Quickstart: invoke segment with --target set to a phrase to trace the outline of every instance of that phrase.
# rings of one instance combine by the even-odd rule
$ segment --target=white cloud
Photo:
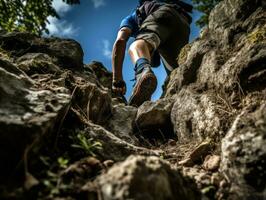
[[[63,20],[59,20],[56,18],[52,17],[48,17],[50,24],[47,24],[47,27],[50,33],[50,35],[58,36],[63,37],[71,37],[77,35],[78,32],[78,28],[75,28],[72,24],[67,22],[68,21]]]
[[[105,0],[91,0],[94,6],[94,8],[98,8],[102,6],[105,6],[106,3]]]
[[[102,51],[104,56],[108,58],[109,59],[111,59],[112,55],[112,53],[110,41],[109,41],[105,39],[106,40],[101,41],[103,42],[103,51]]]
[[[71,37],[77,35],[78,33],[79,28],[74,27],[73,25],[65,20],[60,19],[60,20],[57,19],[53,17],[48,17],[48,21],[51,23],[47,23],[47,27],[51,35],[62,37]],[[74,7],[65,3],[61,0],[54,0],[52,4],[52,5],[55,9],[59,15],[61,17],[62,17],[69,11]],[[106,4],[105,0],[91,0],[93,4],[94,8],[98,8],[106,5]],[[108,50],[109,47],[110,49],[110,44],[108,40],[104,41],[104,47],[106,47],[104,54],[105,55],[108,57],[111,57],[111,50]]]
[[[48,19],[49,23],[47,23],[47,29],[49,30],[50,34],[50,35],[62,37],[71,37],[77,35],[78,31],[79,28],[74,27],[73,25],[65,20],[55,18],[50,16]],[[68,12],[73,8],[71,6],[65,3],[61,0],[54,0],[52,4],[52,5],[55,9],[61,18],[63,16]]]
[[[61,0],[54,0],[52,4],[52,5],[61,17],[61,15],[63,15],[71,9],[71,6],[65,3]]]

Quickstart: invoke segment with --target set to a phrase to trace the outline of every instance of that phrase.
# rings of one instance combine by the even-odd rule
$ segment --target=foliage
[[[59,167],[63,169],[66,169],[69,163],[69,159],[61,157],[60,157],[57,159]]]
[[[193,4],[195,9],[201,12],[202,12],[203,15],[201,17],[196,23],[201,28],[208,24],[208,18],[211,11],[218,3],[222,1],[223,0],[192,0]]]
[[[71,152],[70,154],[71,148],[67,153],[65,152],[60,156],[56,155],[55,157],[51,156],[40,156],[41,162],[45,168],[41,171],[46,173],[41,176],[40,177],[40,173],[38,174],[43,190],[40,190],[38,196],[41,198],[45,197],[49,199],[53,199],[57,196],[63,191],[67,191],[69,189],[69,185],[63,184],[65,183],[60,183],[61,172],[67,168],[76,158],[71,157]],[[99,142],[97,142],[90,138],[88,139],[84,133],[84,132],[77,130],[73,132],[73,136],[70,136],[71,142],[69,143],[70,147],[77,149],[81,153],[88,155],[95,156],[95,151],[102,148],[102,144]]]
[[[43,184],[45,187],[49,194],[48,196],[52,198],[55,197],[53,196],[59,194],[58,182],[59,176],[57,173],[54,173],[50,171],[47,171],[47,178],[43,180]]]
[[[9,52],[5,50],[1,47],[1,43],[0,45],[0,57],[3,59],[9,59],[10,57],[10,52]]]
[[[52,6],[53,0],[0,0],[0,28],[9,31],[16,31],[14,30],[22,31],[26,31],[34,33],[40,35],[44,32],[49,33],[48,29],[46,27],[49,22],[48,19],[49,16],[58,18],[59,19],[60,17],[56,11]],[[62,0],[69,4],[75,4],[80,3],[79,0]]]
[[[100,150],[102,148],[102,144],[99,142],[95,141],[91,138],[88,139],[83,133],[78,133],[80,134],[77,134],[76,138],[73,138],[77,141],[75,142],[77,143],[70,145],[74,148],[80,149],[84,151],[84,153],[93,156],[95,156],[95,152],[96,150]]]

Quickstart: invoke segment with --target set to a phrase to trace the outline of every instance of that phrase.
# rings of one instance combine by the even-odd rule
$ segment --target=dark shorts
[[[135,40],[142,39],[148,42],[154,49],[158,51],[166,68],[167,72],[169,72],[178,67],[177,59],[180,51],[183,46],[188,43],[189,39],[190,30],[189,25],[186,18],[170,5],[161,6],[161,7],[146,18],[140,28],[140,32]]]

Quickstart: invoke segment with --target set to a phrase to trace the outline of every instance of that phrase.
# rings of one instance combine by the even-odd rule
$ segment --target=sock
[[[142,71],[145,65],[148,65],[146,64],[150,65],[150,63],[148,59],[144,58],[139,58],[136,62],[135,67],[135,71],[138,73]]]

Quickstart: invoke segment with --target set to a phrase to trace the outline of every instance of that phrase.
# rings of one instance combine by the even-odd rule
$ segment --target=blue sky
[[[62,2],[62,0],[54,0],[53,5],[61,17],[61,19],[49,18],[50,23],[48,26],[51,35],[59,37],[74,39],[80,43],[84,52],[84,63],[89,63],[92,61],[99,61],[103,63],[107,69],[111,71],[111,53],[113,44],[116,38],[116,36],[120,23],[123,18],[131,13],[138,4],[138,0],[81,0],[81,4],[79,5],[70,6]],[[127,52],[126,53],[123,70],[123,75],[127,85],[127,92],[126,97],[128,98],[132,91],[133,82],[129,81],[134,78],[134,67]],[[162,93],[161,86],[164,81],[166,74],[162,65],[154,70],[158,80],[158,87],[152,98],[154,100],[158,99]],[[192,40],[198,36],[200,30],[192,22],[190,40]],[[196,10],[193,14],[193,21],[195,22],[199,18],[200,14]],[[128,42],[128,47],[133,40],[132,39]],[[190,0],[185,1],[190,2]]]

